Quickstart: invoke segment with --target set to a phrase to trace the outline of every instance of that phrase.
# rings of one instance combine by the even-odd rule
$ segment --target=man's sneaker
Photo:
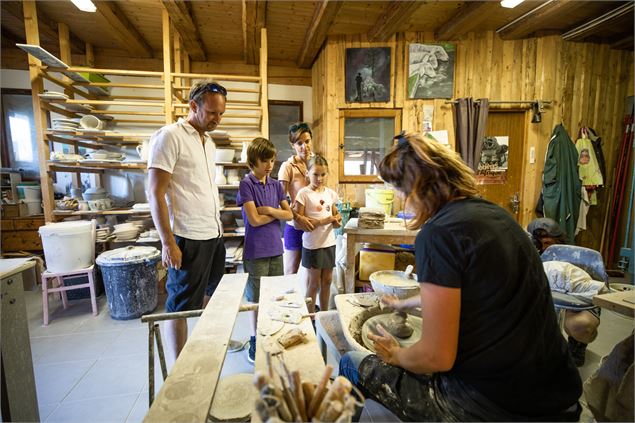
[[[248,360],[251,363],[255,363],[256,345],[256,338],[255,336],[251,336],[249,341]]]
[[[580,342],[569,336],[568,339],[568,347],[574,363],[576,367],[580,367],[584,365],[585,361],[585,356],[586,352],[587,344]]]

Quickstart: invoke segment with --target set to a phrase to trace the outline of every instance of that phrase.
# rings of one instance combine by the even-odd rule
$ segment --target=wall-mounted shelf
[[[247,163],[237,162],[239,163],[229,162],[216,162],[215,165],[222,166],[226,168],[247,168],[249,167]]]
[[[150,215],[150,211],[143,211],[131,209],[110,209],[112,210],[96,211],[86,211],[54,210],[53,214],[57,216],[91,216],[114,215]]]
[[[98,173],[107,170],[145,171],[148,166],[144,163],[124,163],[126,162],[118,163],[102,162],[100,163],[96,162],[92,163],[70,162],[62,162],[49,160],[47,163],[49,171],[64,172],[77,172]]]
[[[237,190],[239,189],[239,185],[238,184],[236,185],[218,185],[218,189],[233,190]]]
[[[240,207],[236,206],[232,206],[230,207],[223,207],[219,210],[222,212],[231,212],[240,211],[243,209]]]

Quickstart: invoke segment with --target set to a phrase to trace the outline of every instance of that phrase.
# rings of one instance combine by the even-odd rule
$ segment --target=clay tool
[[[310,410],[308,414],[314,417],[318,408],[321,404],[323,399],[326,392],[326,386],[328,382],[333,370],[333,366],[327,363],[325,370],[313,396],[310,406]]]

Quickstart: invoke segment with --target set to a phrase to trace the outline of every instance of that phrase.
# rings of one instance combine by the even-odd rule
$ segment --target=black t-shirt
[[[450,378],[456,378],[473,387],[493,402],[511,413],[529,416],[539,416],[559,412],[575,403],[581,395],[581,379],[568,354],[566,342],[559,329],[547,279],[539,255],[525,232],[505,210],[485,200],[471,198],[449,202],[422,226],[415,243],[417,274],[420,282],[461,289],[461,308],[457,357],[453,369],[441,375]]]

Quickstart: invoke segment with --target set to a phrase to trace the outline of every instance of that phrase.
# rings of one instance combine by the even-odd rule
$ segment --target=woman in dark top
[[[384,301],[398,308],[421,305],[423,323],[421,339],[411,347],[403,348],[381,327],[376,328],[382,335],[372,337],[377,355],[355,352],[345,354],[340,363],[340,373],[346,376],[369,396],[379,401],[404,420],[423,421],[577,421],[580,411],[581,379],[567,352],[567,345],[558,326],[548,283],[538,254],[525,232],[507,211],[479,197],[472,171],[446,146],[413,134],[396,136],[397,144],[380,163],[380,172],[383,179],[405,195],[410,208],[416,212],[411,227],[421,227],[415,243],[417,274],[420,285],[420,296],[400,301],[387,297]]]

